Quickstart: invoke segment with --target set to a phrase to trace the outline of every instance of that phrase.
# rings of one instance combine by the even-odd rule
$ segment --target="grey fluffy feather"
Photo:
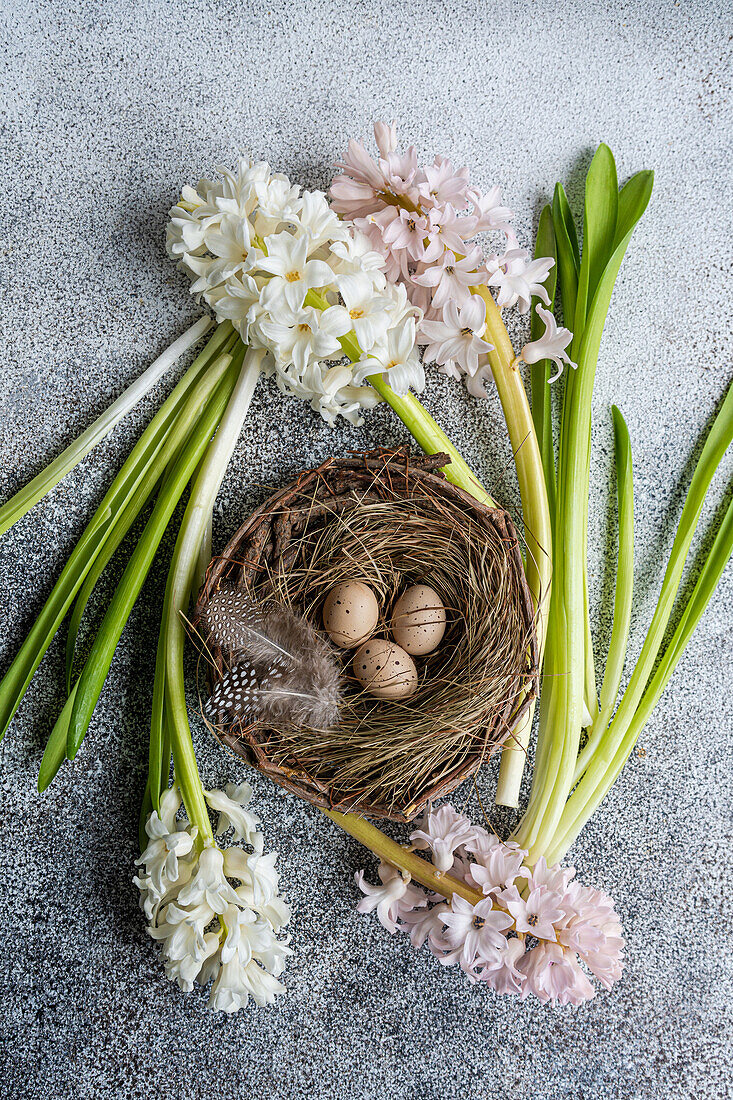
[[[327,730],[338,722],[341,693],[339,669],[328,644],[304,617],[277,603],[260,604],[239,590],[221,590],[213,596],[204,613],[203,622],[209,634],[227,654],[231,667],[215,688],[206,706],[206,713],[212,720],[260,722],[275,726],[303,726]]]

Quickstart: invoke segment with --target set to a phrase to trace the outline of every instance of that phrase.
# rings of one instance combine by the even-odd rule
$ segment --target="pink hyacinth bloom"
[[[498,993],[512,995],[520,994],[525,980],[525,974],[517,967],[525,952],[524,940],[514,937],[506,940],[504,944],[499,947],[494,957],[485,964],[479,975],[479,980],[485,982]]]
[[[458,217],[455,210],[450,204],[430,209],[426,231],[428,242],[423,251],[423,262],[431,263],[440,258],[446,249],[450,250],[454,253],[464,253],[466,249],[465,241],[475,234],[475,219],[471,217]]]
[[[474,827],[466,816],[457,813],[449,803],[435,809],[429,806],[417,829],[410,834],[410,840],[416,850],[431,850],[434,865],[442,873],[448,872],[452,867],[456,850],[471,840],[474,834]]]
[[[373,129],[377,147],[381,157],[385,157],[396,150],[397,146],[397,138],[396,125],[394,121],[389,125],[381,121],[375,121]]]
[[[467,205],[466,198],[469,184],[467,167],[455,170],[449,158],[437,155],[433,164],[425,167],[422,171],[423,180],[417,185],[422,202],[432,206],[440,206],[449,202],[456,210],[464,210]]]
[[[388,184],[381,169],[368,154],[362,142],[351,139],[343,161],[335,165],[343,171],[332,182],[330,193],[334,210],[351,218],[362,217],[382,208],[383,200],[378,197],[378,193],[386,191]]]
[[[441,310],[448,300],[455,299],[460,305],[469,299],[471,286],[481,283],[483,276],[477,269],[481,256],[480,251],[475,247],[464,257],[457,260],[451,251],[444,251],[438,261],[412,276],[412,282],[426,288],[433,288],[432,305],[434,309]]]
[[[554,892],[564,897],[571,881],[575,876],[576,872],[574,867],[562,867],[559,863],[548,867],[544,857],[540,857],[532,869],[523,869],[520,874],[527,879],[529,888],[532,889],[544,886],[550,891]]]
[[[514,882],[519,874],[522,863],[527,853],[514,842],[504,843],[490,837],[490,844],[482,844],[480,848],[474,846],[468,848],[475,856],[477,862],[471,865],[471,875],[474,882],[486,894],[503,889]]]
[[[391,282],[396,283],[407,277],[409,256],[406,250],[401,249],[393,250],[389,244],[385,242],[384,235],[389,226],[400,217],[399,212],[395,207],[389,206],[364,218],[355,218],[354,223],[355,227],[363,233],[369,241],[371,248],[384,256],[386,278]]]
[[[596,994],[596,990],[581,968],[575,955],[556,943],[541,943],[526,954],[518,962],[517,967],[525,975],[526,980],[521,992],[522,1000],[532,993],[543,1003],[577,1005],[593,998]]]
[[[413,182],[418,172],[417,154],[414,146],[410,146],[403,154],[393,150],[379,160],[379,169],[387,184],[388,189],[394,194],[406,197],[416,206],[419,196],[417,189]]]
[[[548,307],[550,303],[547,292],[543,285],[555,261],[549,258],[530,260],[527,251],[516,246],[516,241],[511,241],[515,246],[502,255],[493,257],[487,262],[488,286],[498,287],[497,302],[500,308],[511,308],[516,304],[521,313],[526,313],[530,308],[532,296],[539,297]]]
[[[398,929],[397,920],[412,909],[427,905],[427,896],[422,890],[410,884],[409,875],[405,878],[397,869],[386,863],[380,863],[378,870],[381,886],[374,886],[364,880],[364,871],[357,871],[354,876],[357,884],[366,896],[359,901],[356,907],[360,913],[369,913],[376,910],[379,921],[393,935]]]
[[[426,360],[435,362],[441,366],[456,365],[472,378],[479,370],[479,356],[492,350],[493,346],[481,338],[485,328],[485,303],[476,295],[460,306],[453,300],[448,301],[443,308],[443,321],[424,319],[420,326],[418,342],[428,345],[425,354]]]
[[[508,208],[501,205],[501,188],[496,184],[487,194],[482,194],[475,188],[468,189],[468,197],[473,206],[477,222],[475,232],[497,231],[511,233],[509,223],[513,216],[513,212]]]
[[[384,243],[393,250],[404,249],[413,261],[421,260],[425,252],[424,240],[428,231],[428,222],[425,217],[400,208],[397,217],[392,219],[384,229],[382,234]]]
[[[611,898],[603,892],[572,883],[561,903],[566,912],[566,919],[558,926],[557,937],[559,942],[576,952],[604,987],[608,990],[621,977],[623,969],[623,949],[625,944],[620,923]]]
[[[442,916],[446,929],[443,937],[451,949],[448,955],[442,956],[439,960],[445,965],[451,965],[457,962],[465,972],[475,977],[475,966],[483,964],[493,964],[506,939],[505,932],[511,927],[512,921],[503,911],[493,909],[491,899],[487,898],[474,905],[454,893],[451,902],[451,909]]]
[[[528,933],[540,939],[556,941],[555,923],[561,921],[565,915],[563,910],[559,905],[560,897],[542,886],[531,891],[526,898],[522,897],[514,884],[499,894],[501,903],[505,906],[514,919],[517,933]]]
[[[573,333],[565,327],[558,327],[552,312],[538,304],[535,311],[545,325],[545,332],[540,338],[525,345],[519,355],[527,364],[534,364],[544,359],[552,360],[557,367],[556,373],[549,378],[549,383],[558,379],[562,373],[564,363],[576,370],[578,366],[567,356],[566,349],[573,339]]]
[[[449,909],[448,903],[441,903],[427,908],[422,907],[402,912],[400,927],[408,932],[412,946],[419,950],[428,940],[433,948],[446,949],[443,939],[443,931],[444,927],[443,916]]]

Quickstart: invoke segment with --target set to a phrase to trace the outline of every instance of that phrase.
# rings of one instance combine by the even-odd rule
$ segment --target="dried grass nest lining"
[[[377,700],[359,688],[351,667],[354,651],[338,651],[346,686],[340,722],[332,730],[240,728],[215,730],[221,739],[284,785],[318,803],[401,820],[412,817],[428,799],[455,787],[507,736],[521,687],[534,677],[531,611],[515,535],[505,513],[481,507],[432,471],[445,456],[415,462],[402,453],[369,453],[354,477],[317,479],[290,494],[277,494],[269,516],[275,536],[271,546],[261,545],[261,524],[247,523],[211,570],[198,607],[221,583],[244,586],[259,599],[277,598],[321,626],[321,606],[330,587],[345,579],[361,580],[373,587],[383,612],[376,635],[386,636],[394,600],[412,583],[426,582],[436,589],[448,610],[448,628],[436,652],[418,659],[419,686],[415,694],[402,701]]]

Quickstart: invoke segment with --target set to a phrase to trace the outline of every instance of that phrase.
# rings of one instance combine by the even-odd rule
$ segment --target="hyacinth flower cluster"
[[[544,285],[554,264],[553,258],[532,259],[511,230],[512,211],[503,205],[498,185],[484,193],[471,184],[466,167],[456,169],[448,158],[438,155],[431,164],[419,166],[415,147],[399,152],[395,125],[378,122],[374,128],[379,157],[372,159],[362,143],[352,139],[331,186],[332,206],[367,237],[374,251],[384,257],[386,274],[392,285],[404,287],[410,301],[421,311],[422,319],[418,327],[418,342],[425,346],[424,361],[436,364],[441,372],[456,379],[464,378],[469,392],[478,397],[488,396],[485,384],[491,373],[487,355],[496,348],[487,338],[486,301],[475,293],[478,286],[494,288],[499,309],[516,307],[522,314],[528,312],[534,297],[549,307],[550,299]],[[569,330],[557,328],[551,315],[537,302],[537,313],[546,326],[546,334],[521,353],[526,362],[552,358],[559,373],[570,360],[565,350],[573,337]],[[485,235],[503,237],[503,250],[485,255],[476,238]]]
[[[503,842],[456,811],[449,803],[436,808],[429,807],[410,838],[414,849],[427,851],[439,875],[450,874],[476,896],[471,900],[453,892],[450,901],[413,883],[409,874],[384,861],[379,863],[379,885],[367,883],[362,870],[354,877],[364,896],[356,905],[360,913],[376,912],[379,921],[390,933],[405,932],[416,949],[426,945],[443,966],[458,966],[471,982],[483,983],[501,994],[537,997],[542,1003],[578,1005],[596,996],[593,976],[606,991],[622,976],[624,942],[620,922],[611,898],[605,893],[579,884],[572,867],[548,866],[542,857],[531,869],[523,863],[528,853],[513,842]]]
[[[181,797],[175,784],[160,797],[159,811],[150,813],[145,828],[149,843],[136,863],[142,870],[135,880],[151,937],[160,943],[167,975],[184,991],[211,983],[209,1007],[231,1014],[246,1006],[250,998],[258,1005],[270,1004],[285,988],[278,979],[290,954],[289,937],[279,935],[290,919],[290,909],[278,892],[277,853],[263,854],[263,839],[258,818],[247,809],[253,791],[247,782],[204,793],[209,807],[218,814],[217,838],[231,830],[232,840],[246,845],[221,848],[209,840],[202,848],[197,842],[198,830],[181,812]]]
[[[369,373],[382,372],[397,393],[423,389],[424,375],[415,347],[416,325],[421,313],[409,302],[405,288],[386,280],[382,256],[372,250],[366,237],[340,221],[321,192],[302,191],[281,174],[272,174],[267,163],[241,160],[233,173],[222,167],[218,181],[201,180],[196,188],[184,187],[179,203],[172,209],[167,234],[167,249],[191,278],[191,290],[210,306],[220,321],[231,321],[244,343],[270,352],[264,366],[284,393],[304,399],[331,424],[338,414],[357,424],[362,409],[372,407],[379,399],[373,388],[362,384]],[[359,343],[358,362],[344,362],[343,339],[349,335]]]

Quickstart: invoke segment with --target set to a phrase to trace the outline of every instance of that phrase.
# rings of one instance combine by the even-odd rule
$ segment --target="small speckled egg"
[[[379,616],[379,607],[373,591],[364,583],[357,581],[344,581],[332,588],[326,597],[323,608],[323,623],[326,631],[333,642],[341,648],[347,649],[355,647],[371,636],[375,629]]]
[[[400,646],[387,639],[376,638],[368,640],[361,645],[354,656],[353,666],[355,675],[361,686],[376,698],[388,700],[396,700],[408,697],[415,691],[418,683],[418,675],[414,661]]]
[[[425,655],[434,651],[440,643],[444,635],[446,627],[446,614],[444,606],[437,592],[427,584],[419,584],[410,587],[401,595],[394,606],[392,614],[392,637],[404,650],[413,655]]]

